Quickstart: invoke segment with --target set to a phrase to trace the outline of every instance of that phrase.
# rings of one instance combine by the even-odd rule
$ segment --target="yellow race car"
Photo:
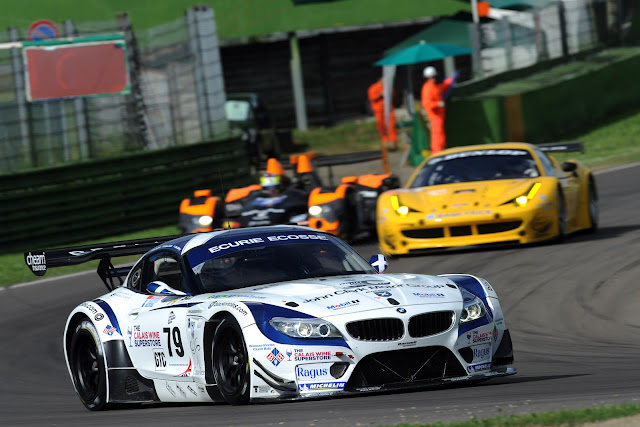
[[[598,224],[598,198],[594,175],[576,159],[560,163],[545,152],[583,151],[583,143],[575,142],[536,145],[521,143],[503,143],[458,147],[445,150],[423,161],[416,169],[404,188],[387,191],[380,195],[377,204],[377,232],[381,250],[388,255],[398,255],[418,252],[429,249],[490,244],[531,243],[554,239],[561,240],[565,235],[581,230],[596,231]]]

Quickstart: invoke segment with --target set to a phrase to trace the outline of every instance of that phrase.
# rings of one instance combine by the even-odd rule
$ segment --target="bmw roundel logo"
[[[397,312],[402,313],[406,313],[406,309],[401,307],[399,308],[397,308]]]
[[[382,297],[387,297],[391,296],[391,293],[387,291],[382,291],[378,292],[375,292],[375,295]]]

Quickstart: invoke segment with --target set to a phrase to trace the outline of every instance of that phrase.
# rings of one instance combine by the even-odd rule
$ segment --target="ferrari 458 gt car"
[[[596,230],[598,223],[598,199],[594,175],[576,159],[560,163],[544,152],[576,151],[582,149],[582,142],[537,145],[521,143],[505,143],[458,147],[445,150],[427,159],[418,167],[403,189],[388,191],[379,197],[377,207],[377,226],[379,243],[383,253],[398,255],[427,249],[486,244],[531,243],[554,239],[560,240],[567,234],[580,230]]]
[[[72,382],[82,402],[90,410],[105,409],[115,403],[174,402],[224,402],[242,404],[263,399],[295,399],[483,380],[515,373],[511,339],[496,292],[486,280],[469,275],[380,274],[387,264],[383,255],[374,255],[368,264],[358,253],[340,239],[328,233],[297,225],[234,229],[169,238],[135,240],[24,253],[25,260],[35,274],[43,275],[47,268],[100,259],[98,272],[109,289],[109,293],[78,305],[69,315],[63,337],[64,352]],[[131,268],[113,267],[110,258],[146,252]]]

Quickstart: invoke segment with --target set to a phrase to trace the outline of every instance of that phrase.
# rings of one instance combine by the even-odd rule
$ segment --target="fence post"
[[[201,139],[210,140],[216,137],[229,135],[229,127],[225,112],[226,95],[222,68],[220,57],[217,31],[213,9],[205,5],[198,5],[185,11],[189,38],[190,51],[194,59],[194,76],[199,118],[201,131]]]
[[[468,26],[469,37],[472,50],[472,79],[478,79],[483,77],[482,52],[481,27],[481,24],[477,23],[470,23]]]
[[[79,154],[80,159],[87,159],[92,157],[92,151],[90,133],[89,123],[87,115],[87,102],[83,97],[78,97],[73,100],[73,108],[75,120],[75,126],[76,136]],[[72,21],[67,19],[64,23],[64,32],[67,37],[73,37],[77,35]]]
[[[569,55],[568,40],[568,36],[566,18],[565,13],[566,15],[565,7],[563,2],[558,2],[558,8],[560,27],[561,38],[562,48],[562,53],[563,57],[567,57]]]
[[[26,167],[31,167],[35,165],[35,152],[32,144],[29,125],[29,111],[25,91],[26,85],[22,57],[22,52],[20,48],[11,48],[10,51],[13,77],[19,124],[19,131],[22,147],[23,159]],[[12,27],[8,29],[9,35],[9,40],[15,42],[19,41],[19,35],[16,28]]]
[[[127,59],[129,67],[130,88],[131,88],[130,94],[126,96],[127,100],[127,116],[135,118],[129,121],[129,130],[132,137],[139,143],[142,148],[148,148],[155,145],[151,139],[146,121],[146,107],[140,79],[140,64],[137,40],[134,33],[127,13],[117,13],[118,29],[124,33],[127,50]]]

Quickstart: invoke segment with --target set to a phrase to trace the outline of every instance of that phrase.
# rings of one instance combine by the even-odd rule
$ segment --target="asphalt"
[[[640,216],[640,165],[600,172],[596,175],[600,196],[601,223],[599,232],[572,236],[563,243],[514,248],[457,251],[392,259],[388,272],[443,273],[471,273],[487,279],[498,293],[513,340],[517,375],[493,380],[474,386],[307,401],[234,407],[225,405],[164,405],[92,414],[83,407],[73,389],[62,354],[62,332],[68,312],[80,302],[100,296],[106,291],[94,272],[4,289],[0,293],[0,330],[4,331],[0,351],[0,404],[1,424],[9,426],[101,426],[132,425],[162,427],[179,425],[252,426],[374,426],[406,423],[450,421],[625,403],[640,403],[640,317],[637,312],[640,305]],[[365,242],[354,247],[365,257],[377,252],[376,242]]]

